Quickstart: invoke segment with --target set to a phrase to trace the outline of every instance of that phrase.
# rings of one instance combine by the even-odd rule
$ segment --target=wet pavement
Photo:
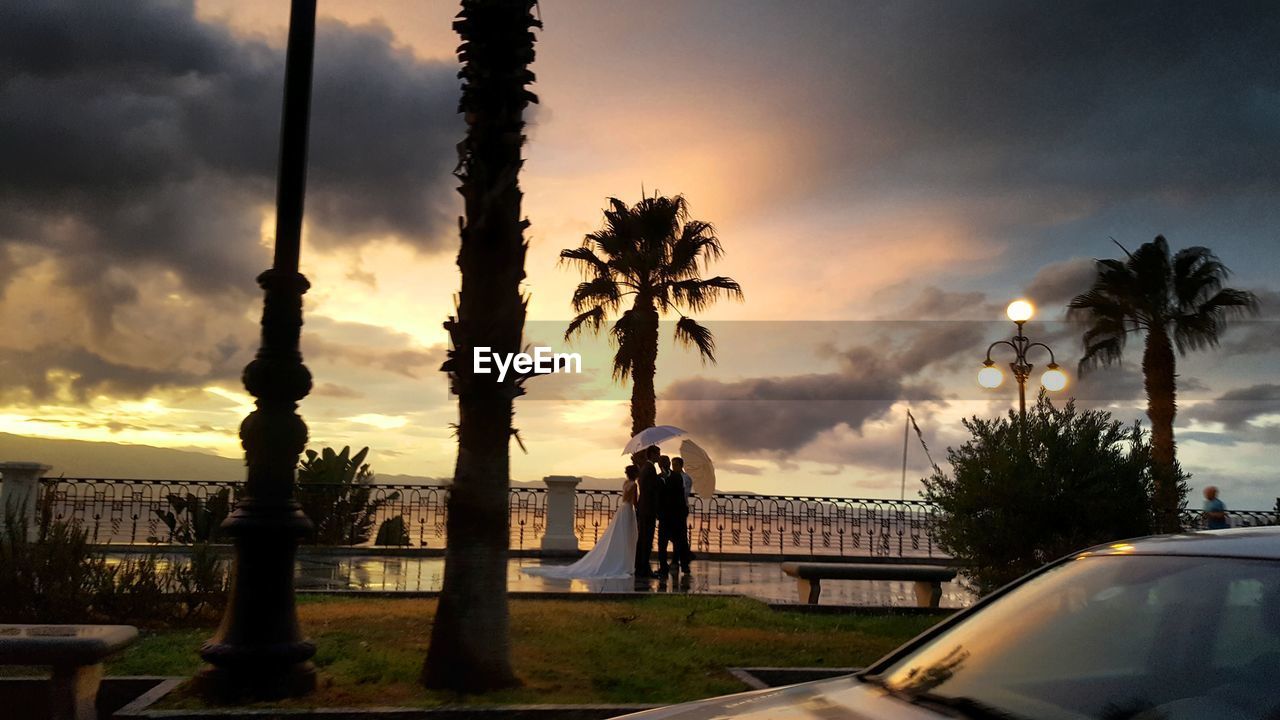
[[[534,558],[517,558],[510,561],[508,572],[509,589],[516,592],[637,593],[671,592],[684,593],[740,594],[775,603],[799,603],[795,579],[785,576],[779,562],[694,561],[691,573],[667,579],[636,581],[630,578],[594,581],[553,579],[525,575],[521,569],[540,566],[544,561]],[[430,592],[439,591],[442,579],[444,559],[439,557],[363,556],[327,556],[305,555],[299,558],[297,589]],[[823,581],[820,605],[889,606],[915,606],[913,583],[884,581]],[[941,605],[945,608],[965,607],[973,602],[973,595],[955,583],[944,583]]]

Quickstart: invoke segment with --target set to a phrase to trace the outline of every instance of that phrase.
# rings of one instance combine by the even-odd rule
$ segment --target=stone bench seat
[[[133,626],[113,625],[40,625],[0,624],[0,665],[48,666],[52,668],[51,689],[51,717],[57,720],[95,720],[97,716],[95,705],[98,689],[102,676],[102,661],[135,641],[139,632]]]
[[[905,565],[878,563],[787,562],[782,564],[783,571],[788,575],[797,578],[800,600],[809,604],[818,604],[822,580],[862,580],[901,581],[914,582],[917,605],[921,607],[938,608],[941,600],[941,583],[955,579],[956,571],[950,568],[927,565]]]

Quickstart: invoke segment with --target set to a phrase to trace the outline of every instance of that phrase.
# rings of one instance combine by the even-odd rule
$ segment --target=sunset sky
[[[1028,332],[1049,342],[1073,378],[1067,392],[1128,422],[1144,415],[1137,342],[1122,366],[1075,378],[1080,332],[1061,323],[1066,301],[1089,285],[1093,258],[1117,256],[1162,232],[1174,247],[1209,245],[1234,272],[1231,283],[1261,296],[1262,318],[1235,326],[1219,349],[1180,360],[1179,454],[1196,487],[1217,483],[1230,507],[1271,507],[1279,495],[1280,387],[1280,64],[1274,59],[1280,14],[1264,3],[809,2],[736,0],[649,2],[543,0],[523,186],[528,219],[529,342],[584,353],[584,374],[537,379],[516,408],[527,455],[513,447],[513,478],[530,481],[551,474],[620,476],[630,390],[610,383],[606,340],[561,341],[577,276],[556,257],[599,226],[607,197],[634,202],[643,190],[685,194],[694,217],[714,223],[727,255],[711,269],[740,281],[747,301],[718,305],[699,315],[720,337],[719,365],[709,367],[665,338],[658,360],[659,421],[687,427],[718,461],[721,488],[775,493],[898,496],[905,408],[917,415],[935,461],[964,438],[960,417],[1004,413],[1017,399],[1011,386],[984,392],[974,381],[987,344],[1013,330],[1002,316],[1008,300],[1026,295],[1041,307]],[[253,278],[270,264],[286,1],[0,3],[0,433],[196,449],[238,457],[237,425],[252,406],[238,376],[256,348],[261,299]],[[320,0],[303,272],[311,279],[302,349],[317,386],[301,407],[315,446],[369,445],[375,472],[435,477],[452,475],[456,410],[440,368],[457,275],[456,144],[461,137],[452,1]],[[928,463],[912,441],[908,496]]]

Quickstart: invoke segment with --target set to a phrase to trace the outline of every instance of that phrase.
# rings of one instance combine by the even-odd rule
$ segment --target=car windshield
[[[1016,717],[1074,720],[1081,718],[1104,720],[1187,720],[1280,718],[1280,564],[1274,561],[1176,556],[1089,555],[1053,568],[1002,597],[875,675],[875,679],[905,699],[954,699],[981,704]]]

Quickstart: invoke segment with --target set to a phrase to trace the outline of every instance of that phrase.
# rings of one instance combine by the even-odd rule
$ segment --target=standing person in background
[[[692,492],[693,479],[688,473],[684,471],[684,458],[676,456],[672,461],[673,471],[681,477],[683,481],[683,487],[685,499],[687,504]]]
[[[671,460],[663,455],[658,462],[665,472],[661,474],[662,488],[659,503],[658,546],[659,576],[664,576],[672,570],[667,561],[667,552],[668,544],[673,546],[674,556],[671,564],[678,564],[685,573],[689,572],[690,555],[688,545],[688,510],[683,473],[671,469]]]
[[[686,516],[691,510],[689,501],[692,494],[693,480],[692,476],[684,470],[684,461],[683,457],[678,456],[672,459],[673,467],[673,472],[682,477],[686,511]],[[687,574],[689,570],[689,565],[696,558],[691,550],[692,540],[687,534],[685,539],[686,549],[686,553],[685,557],[681,562]]]
[[[639,533],[636,544],[634,578],[641,579],[654,577],[650,561],[658,515],[662,484],[654,465],[660,453],[656,446],[652,446],[641,452],[633,455],[633,463],[638,469],[637,476],[638,495],[636,503],[636,514]]]
[[[1203,507],[1203,518],[1205,528],[1209,530],[1225,529],[1229,528],[1225,503],[1218,498],[1218,488],[1214,486],[1206,486],[1203,491],[1205,499]]]

